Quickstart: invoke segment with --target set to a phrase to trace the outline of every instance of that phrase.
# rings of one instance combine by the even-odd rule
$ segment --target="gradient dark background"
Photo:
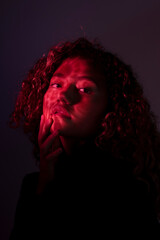
[[[116,53],[127,63],[131,65],[144,89],[144,93],[151,105],[153,111],[159,119],[160,115],[160,98],[159,93],[160,83],[159,79],[160,63],[160,0],[82,0],[80,1],[72,0],[1,0],[0,15],[1,34],[0,73],[1,80],[0,93],[0,111],[1,115],[0,122],[1,131],[0,140],[1,155],[0,168],[0,187],[1,191],[0,204],[0,239],[7,240],[13,223],[15,210],[22,180],[25,174],[37,170],[34,159],[32,155],[32,146],[22,130],[12,130],[6,125],[9,118],[9,114],[12,112],[17,94],[20,88],[21,82],[37,59],[47,52],[51,46],[58,43],[59,41],[72,40],[82,36],[85,36],[92,40],[96,37],[104,47],[111,52]]]

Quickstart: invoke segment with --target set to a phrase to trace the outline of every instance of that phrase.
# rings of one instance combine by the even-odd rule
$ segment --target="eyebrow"
[[[94,78],[92,76],[84,75],[82,76],[76,76],[76,79],[79,80],[84,80],[82,79],[86,80],[84,79],[91,81],[91,82],[95,82]],[[52,77],[55,77],[64,78],[64,74],[60,73],[55,73],[55,75],[54,73]]]
[[[59,77],[63,78],[65,76],[61,73],[54,73],[52,77]]]
[[[95,82],[94,78],[92,76],[88,76],[84,75],[85,76],[78,76],[77,79],[81,80],[85,79],[91,81],[91,82]]]

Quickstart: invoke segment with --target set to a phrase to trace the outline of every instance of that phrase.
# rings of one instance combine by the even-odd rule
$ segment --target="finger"
[[[42,133],[42,138],[44,138],[45,139],[48,135],[50,132],[50,128],[53,122],[53,119],[51,118],[47,119],[45,119],[44,122]]]
[[[42,113],[41,117],[39,129],[38,138],[38,142],[41,135],[42,135],[42,131],[44,122],[44,115]]]
[[[63,149],[61,148],[56,149],[54,152],[53,152],[47,155],[49,156],[46,157],[46,161],[50,161],[57,158],[63,151]]]
[[[39,138],[39,144],[42,144],[48,136],[50,133],[50,128],[53,122],[54,121],[50,118],[51,119],[47,119],[45,120],[44,118],[42,125],[42,130],[40,131]]]
[[[48,128],[49,123],[50,125],[51,118],[47,118],[44,114],[43,117],[44,115],[44,119],[42,127],[42,134],[43,136],[46,130],[46,128]]]
[[[61,128],[61,126],[59,120],[60,119],[56,119],[58,118],[53,116],[53,122],[51,128],[51,132],[53,132]]]
[[[41,146],[41,153],[44,155],[46,155],[51,147],[55,140],[59,135],[59,130],[56,130],[54,133],[50,134],[47,138],[43,143]]]

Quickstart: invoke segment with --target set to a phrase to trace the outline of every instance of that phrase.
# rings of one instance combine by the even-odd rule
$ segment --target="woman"
[[[153,234],[158,233],[159,229],[158,217],[160,204],[159,200],[160,192],[160,154],[159,150],[160,140],[155,117],[150,110],[150,105],[144,97],[142,88],[133,74],[131,67],[122,62],[118,57],[108,52],[96,43],[91,43],[87,39],[81,38],[73,42],[66,42],[51,48],[47,56],[43,56],[30,71],[27,77],[22,84],[22,88],[17,99],[15,109],[11,117],[11,124],[17,127],[21,125],[29,136],[34,145],[34,153],[39,164],[40,171],[26,176],[23,183],[19,201],[17,207],[14,228],[11,235],[11,239],[21,239],[33,237],[37,239],[43,236],[46,240],[56,236],[68,236],[73,237],[91,235],[100,237],[110,233],[112,228],[119,229],[122,235],[126,234],[126,229],[136,232],[143,230],[148,234],[150,229],[154,229]]]

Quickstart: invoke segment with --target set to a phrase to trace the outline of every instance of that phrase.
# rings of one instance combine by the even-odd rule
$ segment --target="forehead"
[[[88,72],[89,71],[91,67],[89,66],[89,62],[87,60],[79,58],[80,57],[76,57],[74,58],[69,58],[65,59],[56,71],[56,72],[60,72],[60,71],[67,75],[71,74],[73,72],[78,73],[80,71],[84,71]]]
[[[80,57],[76,57],[72,58],[69,58],[65,59],[52,76],[57,75],[65,77],[70,76],[86,76],[91,77],[92,80],[97,83],[100,82],[105,82],[105,77],[99,69],[92,66],[92,64],[91,60],[87,59],[84,59]]]

